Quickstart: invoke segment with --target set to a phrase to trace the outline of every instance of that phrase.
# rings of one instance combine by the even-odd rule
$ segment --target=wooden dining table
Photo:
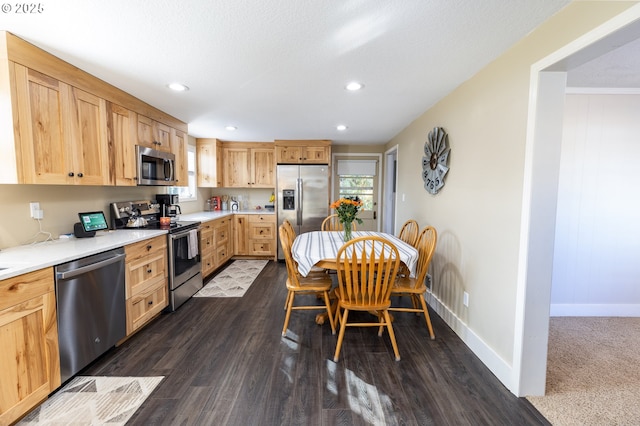
[[[337,270],[337,252],[344,243],[344,231],[313,231],[306,233],[302,233],[296,237],[292,246],[292,257],[298,264],[299,273],[304,276],[308,275],[313,266],[333,270]],[[411,277],[415,277],[418,254],[417,249],[391,234],[371,231],[356,231],[351,234],[353,238],[370,235],[386,238],[394,244],[398,250],[401,262],[408,267]],[[321,313],[316,316],[315,322],[321,325],[327,320],[327,313]],[[336,309],[337,303],[332,303],[332,312]],[[330,293],[330,298],[335,299],[333,289]]]
[[[336,262],[337,252],[344,243],[344,233],[341,231],[313,231],[298,235],[294,241],[292,248],[292,257],[298,264],[298,270],[302,276],[307,276],[313,266],[334,270],[337,269]],[[416,266],[418,258],[418,253],[417,249],[391,234],[372,231],[354,231],[352,236],[355,238],[363,236],[377,236],[382,237],[392,242],[398,249],[401,262],[410,270],[410,276],[414,277],[416,272]]]

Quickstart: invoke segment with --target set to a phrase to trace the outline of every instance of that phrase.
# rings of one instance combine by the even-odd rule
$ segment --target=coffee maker
[[[169,217],[172,223],[176,223],[177,217],[182,213],[179,204],[179,196],[176,194],[156,194],[156,200],[159,205],[160,216]]]

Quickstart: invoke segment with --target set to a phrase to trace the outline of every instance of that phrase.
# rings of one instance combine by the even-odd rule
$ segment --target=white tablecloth
[[[301,275],[306,276],[314,265],[321,260],[335,259],[339,249],[344,243],[342,231],[314,231],[312,232],[304,233],[297,236],[292,246],[292,256],[298,263],[298,268]],[[389,240],[396,245],[400,255],[400,259],[409,269],[412,277],[415,276],[418,251],[410,245],[404,242],[394,235],[384,233],[368,231],[356,231],[352,233],[353,238],[369,235],[373,235],[380,236]]]

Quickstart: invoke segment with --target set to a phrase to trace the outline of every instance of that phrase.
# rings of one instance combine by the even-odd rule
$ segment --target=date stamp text
[[[5,14],[39,14],[44,12],[44,5],[41,3],[3,3],[0,7],[0,11]]]

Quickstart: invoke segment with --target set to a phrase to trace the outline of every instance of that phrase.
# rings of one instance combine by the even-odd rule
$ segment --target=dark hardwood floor
[[[402,360],[395,362],[388,334],[377,337],[377,328],[347,328],[339,363],[333,363],[333,357],[337,336],[332,334],[328,323],[320,327],[313,322],[317,311],[293,312],[287,337],[281,337],[284,311],[286,269],[284,264],[270,261],[243,298],[193,298],[174,313],[162,315],[118,348],[114,349],[83,371],[81,375],[134,376],[166,376],[127,424],[214,425],[545,425],[550,424],[523,398],[517,398],[506,389],[434,312],[432,318],[437,340],[431,341],[422,317],[409,313],[395,313],[394,328]]]

